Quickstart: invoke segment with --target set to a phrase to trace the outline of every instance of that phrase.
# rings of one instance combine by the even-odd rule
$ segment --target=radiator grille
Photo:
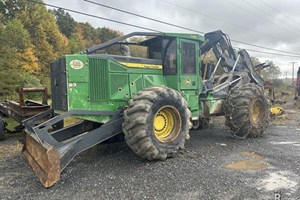
[[[107,100],[108,96],[108,80],[107,65],[107,61],[103,59],[91,58],[89,58],[89,75],[90,85],[89,83],[90,99],[92,101],[103,101]]]

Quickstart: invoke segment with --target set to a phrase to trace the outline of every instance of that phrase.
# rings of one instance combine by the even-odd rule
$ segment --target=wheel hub
[[[162,107],[156,114],[154,118],[153,124],[154,134],[159,141],[163,142],[163,143],[172,141],[176,139],[178,135],[179,131],[179,127],[181,122],[178,111],[174,108],[172,107]]]
[[[167,124],[167,120],[168,120],[166,115],[165,114],[165,113],[160,112],[156,115],[154,125],[155,131],[160,132],[162,131],[166,128]]]

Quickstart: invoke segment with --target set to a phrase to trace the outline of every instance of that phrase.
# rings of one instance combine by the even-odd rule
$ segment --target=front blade
[[[22,152],[25,157],[38,178],[43,185],[43,186],[47,188],[52,186],[53,185],[59,180],[60,176],[61,169],[60,162],[60,155],[58,151],[52,146],[48,145],[49,144],[39,142],[37,137],[35,135],[28,133],[26,133],[26,137],[24,146]]]

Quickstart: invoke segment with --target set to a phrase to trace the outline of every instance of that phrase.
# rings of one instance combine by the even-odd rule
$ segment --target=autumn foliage
[[[19,86],[38,86],[40,85],[49,86],[49,66],[52,61],[64,54],[80,52],[86,48],[90,47],[121,35],[121,33],[105,27],[101,28],[95,28],[88,23],[76,22],[68,13],[61,9],[55,10],[49,10],[43,5],[34,3],[24,0],[0,0],[0,83],[0,100],[11,99],[15,99],[17,95],[16,91]]]

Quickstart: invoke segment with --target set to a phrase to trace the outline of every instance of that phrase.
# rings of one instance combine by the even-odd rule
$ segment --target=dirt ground
[[[98,145],[78,155],[62,173],[60,181],[49,189],[44,189],[20,153],[22,146],[19,142],[20,135],[10,137],[4,141],[0,141],[0,199],[130,199],[270,199],[274,199],[279,196],[283,199],[300,199],[300,156],[300,111],[290,104],[286,104],[285,113],[272,121],[264,136],[256,139],[237,140],[230,137],[229,130],[225,127],[223,117],[219,117],[212,120],[208,129],[191,131],[191,139],[187,142],[185,150],[181,152],[174,158],[158,162],[151,162],[145,161],[136,156],[125,143],[103,144]]]

